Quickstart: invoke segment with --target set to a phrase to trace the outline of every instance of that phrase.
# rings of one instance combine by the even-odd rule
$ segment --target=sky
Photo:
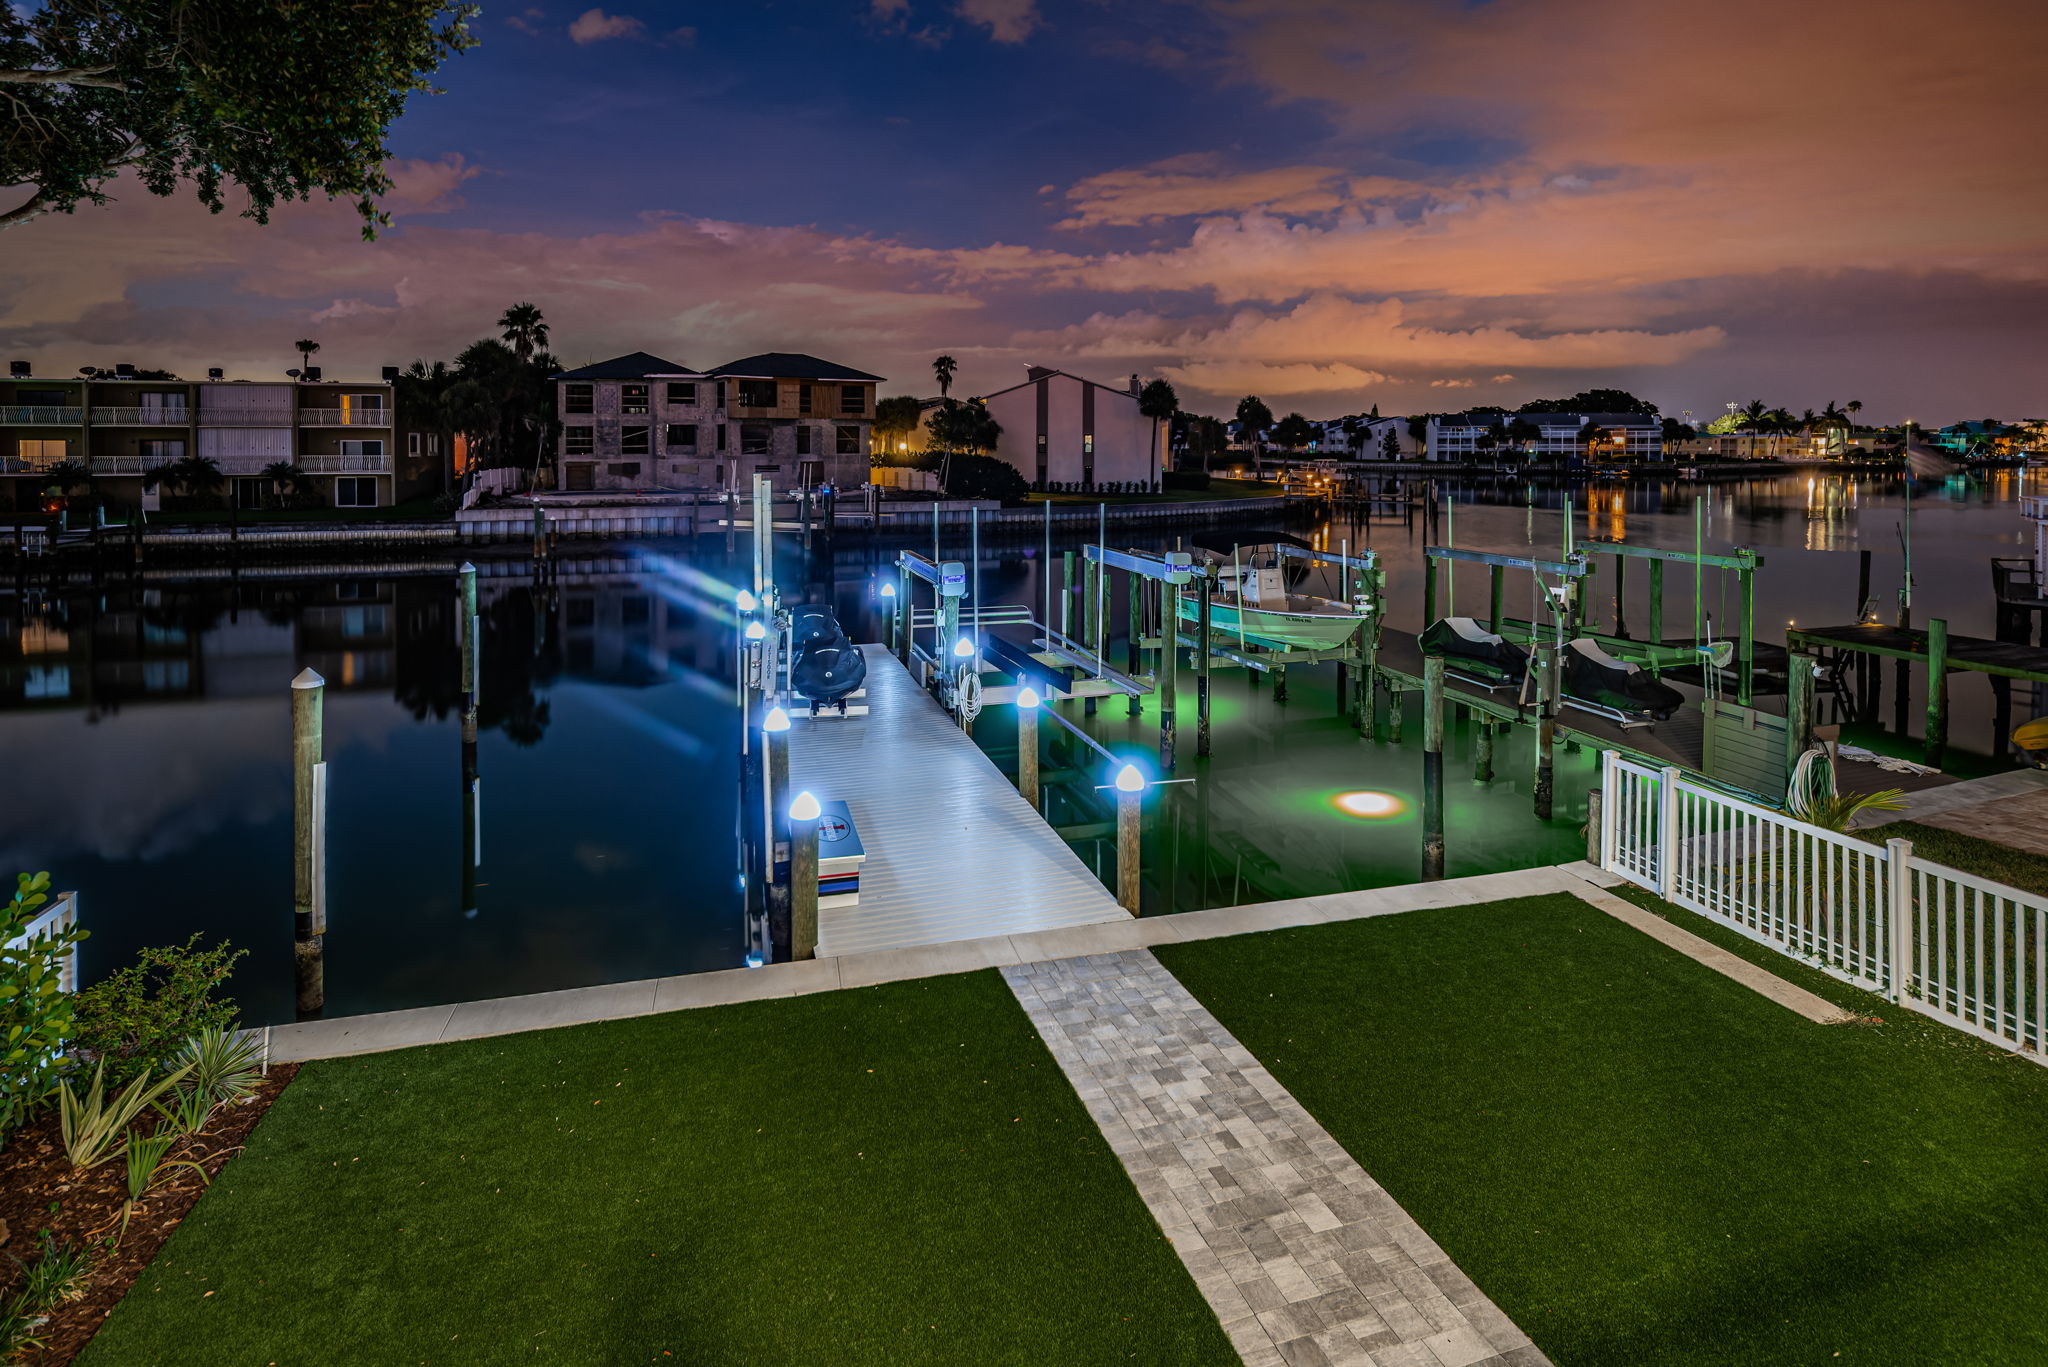
[[[366,244],[347,204],[289,205],[265,227],[120,183],[114,203],[0,232],[0,353],[58,374],[117,362],[265,378],[298,363],[294,339],[315,338],[330,377],[454,354],[520,299],[540,305],[568,364],[642,349],[699,368],[765,350],[809,352],[888,377],[883,393],[933,393],[932,356],[957,358],[956,394],[1002,389],[1043,363],[1111,382],[1163,374],[1189,409],[1226,414],[1244,393],[1310,416],[1452,410],[1620,386],[1703,422],[1752,397],[1795,411],[1860,398],[1866,420],[2048,417],[2048,107],[2035,76],[2048,62],[2048,6],[2037,0],[891,0],[758,0],[748,3],[485,4],[477,37],[392,128],[395,226]]]

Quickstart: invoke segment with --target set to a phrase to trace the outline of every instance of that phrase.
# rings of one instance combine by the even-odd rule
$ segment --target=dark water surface
[[[250,951],[234,987],[250,1021],[291,1018],[288,681],[307,665],[327,678],[326,741],[330,770],[328,1014],[337,1015],[737,966],[747,948],[735,858],[738,723],[731,591],[746,577],[746,547],[711,538],[572,553],[555,585],[535,588],[522,561],[482,561],[483,689],[477,767],[483,862],[465,888],[455,582],[368,563],[344,577],[180,579],[0,596],[8,633],[0,648],[0,845],[11,868],[42,869],[82,896],[88,977],[122,965],[140,947],[204,931]],[[1411,881],[1418,863],[1419,726],[1405,747],[1359,743],[1336,713],[1334,669],[1296,670],[1284,705],[1235,670],[1216,673],[1216,756],[1162,798],[1146,839],[1148,913]],[[1859,548],[1872,550],[1872,592],[1891,614],[1900,575],[1901,484],[1798,475],[1730,484],[1463,488],[1434,537],[1477,548],[1551,555],[1563,550],[1566,495],[1574,533],[1667,547],[1759,550],[1758,635],[1776,642],[1789,618],[1812,625],[1854,620]],[[2032,526],[2017,514],[2018,474],[1919,488],[1913,497],[1914,622],[1945,615],[1956,634],[1992,635],[1989,556],[2027,554]],[[1539,824],[1529,813],[1530,740],[1503,738],[1492,786],[1470,783],[1469,734],[1453,727],[1447,756],[1449,872],[1456,875],[1574,858],[1595,754],[1560,755],[1556,820]],[[777,572],[789,598],[831,596],[856,638],[878,639],[872,589],[895,548],[848,543],[807,553],[785,536]],[[1313,530],[1330,545],[1368,543],[1386,558],[1393,625],[1420,628],[1422,521],[1398,517]],[[1965,674],[1952,680],[1952,770],[2003,765],[1986,680]],[[988,602],[1043,602],[1041,540],[983,540],[980,591]],[[1054,820],[1080,829],[1103,816],[1090,754],[1066,741],[1047,763],[1067,770]],[[1119,753],[1153,754],[1157,721],[1107,701],[1085,727]],[[1689,632],[1695,613],[1691,571],[1674,565],[1667,576],[1666,634]],[[1386,791],[1404,805],[1393,818],[1361,822],[1330,805],[1339,792]],[[1718,636],[1733,631],[1735,586],[1709,571],[1698,604]],[[1010,709],[990,708],[976,738],[1005,769],[1015,762]],[[1474,568],[1455,584],[1461,610],[1484,614],[1485,574]],[[1112,876],[1109,846],[1082,828],[1073,843],[1084,860]],[[1630,574],[1628,618],[1647,620],[1647,575]],[[1183,674],[1182,756],[1193,755],[1193,689]],[[1597,581],[1596,617],[1611,620],[1612,578]],[[1510,579],[1508,610],[1526,615],[1528,587]],[[1114,541],[1168,547],[1173,532]]]

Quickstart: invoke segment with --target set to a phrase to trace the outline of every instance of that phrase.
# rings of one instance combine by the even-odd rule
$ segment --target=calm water
[[[0,599],[11,620],[0,654],[0,744],[11,780],[0,799],[0,847],[12,868],[43,868],[82,895],[88,976],[124,963],[137,947],[206,932],[250,951],[234,986],[251,1021],[291,1017],[287,682],[303,666],[324,674],[330,775],[329,1014],[343,1014],[736,966],[746,950],[733,833],[737,779],[733,628],[723,604],[745,573],[745,549],[707,538],[570,561],[556,585],[536,590],[518,562],[483,566],[484,678],[477,766],[482,853],[468,916],[453,579],[365,567],[346,578],[170,581]],[[1405,748],[1357,742],[1336,712],[1333,670],[1295,670],[1283,705],[1239,671],[1216,672],[1215,757],[1162,800],[1147,836],[1148,912],[1411,881],[1418,867],[1419,726]],[[1697,515],[1708,551],[1748,545],[1766,555],[1757,598],[1760,635],[1774,641],[1788,618],[1814,624],[1853,620],[1858,548],[1873,549],[1872,591],[1889,609],[1899,583],[1899,484],[1796,477],[1727,485],[1572,490],[1574,533],[1690,549]],[[1503,736],[1492,786],[1470,784],[1469,734],[1452,728],[1447,832],[1452,875],[1573,858],[1596,755],[1560,756],[1556,820],[1546,826],[1529,816],[1530,741]],[[2027,553],[2031,527],[2016,514],[2017,475],[1919,490],[1913,501],[1916,622],[1945,615],[1956,633],[1991,635],[1989,555]],[[1454,490],[1454,511],[1433,537],[1495,550],[1562,550],[1564,491],[1478,486]],[[777,574],[792,598],[832,596],[853,634],[873,639],[872,584],[894,549],[846,545],[809,553],[782,546]],[[1367,542],[1386,557],[1393,624],[1421,627],[1421,520],[1322,527],[1329,544]],[[1097,761],[1063,742],[1054,816],[1084,860],[1110,874]],[[1952,768],[2002,764],[1986,681],[1961,675],[1953,683]],[[980,586],[985,602],[1041,602],[1042,542],[983,542]],[[1085,726],[1113,750],[1153,754],[1157,720],[1109,700]],[[1385,791],[1407,805],[1392,819],[1360,822],[1329,805],[1352,789]],[[1690,572],[1675,565],[1667,577],[1667,634],[1689,631],[1695,608]],[[990,708],[976,738],[1006,770],[1015,763],[1008,709]],[[1734,590],[1710,571],[1699,593],[1700,614],[1733,626]],[[1455,585],[1462,610],[1484,613],[1485,575],[1474,570]],[[1629,578],[1629,620],[1647,621],[1646,574]],[[1193,756],[1193,695],[1183,675],[1182,757]],[[1610,579],[1594,595],[1602,624],[1612,615]],[[1527,613],[1526,588],[1510,582],[1509,610]]]

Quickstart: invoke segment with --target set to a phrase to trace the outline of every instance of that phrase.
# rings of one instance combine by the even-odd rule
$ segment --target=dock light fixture
[[[1023,709],[1035,709],[1041,706],[1042,700],[1039,695],[1030,685],[1026,683],[1015,697],[1016,705]]]
[[[888,580],[884,580],[879,589],[879,596],[885,599],[893,599],[896,595],[895,582]]]
[[[963,636],[957,640],[953,652],[956,657],[963,659],[971,658],[975,653],[974,647],[970,638]]]
[[[1140,793],[1146,788],[1146,781],[1143,774],[1136,765],[1127,763],[1117,773],[1114,780],[1114,786],[1119,793]]]
[[[762,727],[763,731],[769,733],[787,732],[790,728],[791,722],[789,715],[783,706],[777,705],[769,710],[763,720]]]
[[[793,823],[814,822],[820,818],[822,810],[821,805],[812,793],[807,790],[798,793],[791,802],[788,811],[788,816]]]
[[[748,622],[744,634],[749,641],[759,641],[765,639],[767,632],[765,626],[758,619]]]
[[[758,606],[758,602],[752,591],[742,588],[738,592],[735,598],[735,607],[742,612],[754,612]]]

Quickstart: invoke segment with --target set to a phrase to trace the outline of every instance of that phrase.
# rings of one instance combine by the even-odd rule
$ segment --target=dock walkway
[[[1127,920],[1128,913],[990,761],[881,645],[867,645],[866,715],[794,718],[790,750],[791,784],[824,800],[846,800],[866,851],[857,906],[821,909],[817,954],[824,957]]]
[[[1949,633],[1945,645],[1947,670],[1972,672],[2033,682],[2048,682],[2048,648]],[[1788,640],[1804,647],[1830,648],[1895,659],[1926,661],[1929,635],[1925,629],[1901,628],[1879,624],[1862,624],[1788,630]]]

